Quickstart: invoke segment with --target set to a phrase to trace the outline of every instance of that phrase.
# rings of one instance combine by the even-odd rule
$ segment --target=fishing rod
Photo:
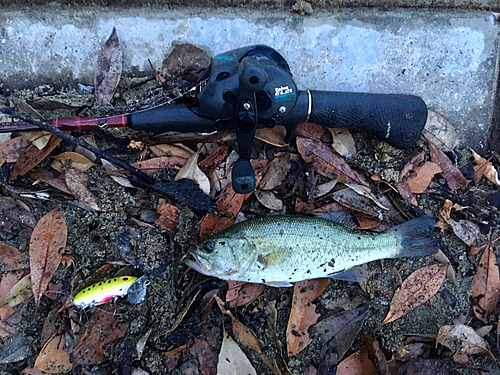
[[[256,129],[281,125],[286,129],[285,142],[290,143],[297,126],[303,122],[315,123],[326,127],[368,130],[397,148],[406,149],[412,147],[419,139],[427,119],[427,106],[419,96],[400,94],[380,94],[335,92],[311,90],[298,90],[287,62],[276,50],[264,45],[254,45],[233,50],[217,55],[200,79],[200,84],[196,86],[194,104],[161,105],[156,107],[118,116],[57,119],[52,121],[53,126],[61,130],[105,129],[115,127],[129,127],[136,130],[155,132],[180,131],[207,133],[232,130],[236,131],[239,156],[233,167],[232,184],[235,192],[246,195],[255,189],[254,171],[250,161]],[[29,124],[22,128],[17,123],[15,129],[7,124],[0,126],[0,132],[38,128]]]

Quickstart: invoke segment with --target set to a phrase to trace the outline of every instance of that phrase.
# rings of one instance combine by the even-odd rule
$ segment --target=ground
[[[226,282],[200,275],[183,264],[182,259],[197,241],[200,220],[206,213],[177,205],[181,209],[175,235],[157,226],[139,227],[131,219],[153,222],[160,197],[157,193],[138,188],[125,188],[114,182],[99,164],[88,171],[91,189],[100,200],[101,211],[96,212],[83,209],[54,188],[41,184],[51,196],[45,201],[20,196],[19,192],[32,188],[33,177],[20,177],[13,185],[4,181],[1,188],[3,196],[19,199],[26,203],[37,219],[55,209],[63,215],[68,227],[67,253],[73,256],[77,262],[65,268],[60,265],[51,282],[62,285],[62,292],[71,293],[70,280],[84,280],[106,263],[112,263],[114,271],[132,262],[136,275],[146,274],[151,282],[144,302],[132,306],[122,299],[117,302],[118,306],[126,306],[116,318],[128,324],[126,334],[111,344],[105,360],[97,366],[75,367],[75,373],[129,373],[133,369],[142,369],[151,374],[211,374],[210,369],[202,371],[194,340],[208,340],[208,346],[217,351],[225,330],[231,332],[231,319],[223,314],[215,303],[200,308],[202,297],[214,289],[222,299],[227,288]],[[362,347],[365,333],[376,337],[388,358],[412,336],[429,335],[431,342],[442,325],[453,325],[463,315],[468,317],[460,322],[476,328],[484,325],[471,312],[471,286],[479,255],[469,256],[467,246],[450,229],[436,234],[457,275],[454,287],[447,278],[430,304],[423,304],[401,318],[378,329],[388,311],[393,294],[393,268],[399,269],[402,280],[418,269],[436,262],[429,257],[371,262],[368,266],[370,278],[364,292],[359,284],[333,280],[316,303],[316,311],[324,318],[347,308],[347,302],[367,306],[367,313],[362,328],[348,352],[353,353]],[[0,92],[0,102],[8,102],[10,97],[17,97],[35,106],[46,119],[69,116],[122,113],[132,109],[150,106],[175,95],[178,83],[166,91],[151,78],[124,76],[111,105],[98,111],[82,110],[82,102],[91,102],[92,94],[83,95],[73,88],[60,88],[55,92],[48,86],[32,90]],[[254,332],[261,342],[262,350],[283,369],[283,355],[292,374],[304,374],[322,362],[326,346],[317,333],[311,330],[312,343],[297,355],[288,360],[284,352],[280,354],[277,340],[284,345],[293,289],[266,287],[262,295],[250,304],[233,309],[234,316]],[[464,206],[476,207],[484,204],[487,208],[482,215],[455,214],[483,224],[485,234],[491,227],[494,239],[500,235],[498,208],[485,202],[499,188],[484,180],[453,194],[442,177],[436,177],[425,193],[418,195],[419,207],[423,212],[436,214],[447,197]],[[64,295],[54,300],[43,296],[37,309],[33,300],[16,307],[18,322],[12,325],[20,336],[26,353],[20,361],[7,361],[0,365],[0,374],[17,374],[34,365],[42,344],[41,334],[50,312],[62,306]],[[380,172],[397,181],[399,173],[407,161],[421,150],[427,150],[426,142],[421,141],[412,149],[404,151],[397,150],[365,133],[354,133],[358,156],[352,164],[368,177]],[[453,374],[478,374],[498,370],[499,346],[496,326],[500,312],[498,307],[490,314],[489,323],[495,327],[485,337],[496,360],[487,354],[472,354],[466,364],[457,364],[452,360],[453,352],[441,346],[435,348],[433,342],[425,358],[439,359]],[[99,148],[128,162],[136,162],[141,150],[126,149],[131,140],[153,144],[155,138],[149,134],[120,129],[106,132],[96,131],[95,136]],[[386,215],[383,221],[390,226],[419,215],[398,193],[373,181],[369,185],[380,195],[385,194],[395,205],[399,217]],[[2,230],[2,240],[24,251],[24,266],[28,267],[27,245],[29,237]],[[241,210],[248,218],[269,214],[268,210],[252,195],[243,205]],[[242,347],[258,374],[272,374],[253,350]],[[459,167],[474,165],[469,150],[463,144],[452,157],[456,159]],[[269,324],[269,303],[275,304],[277,311],[276,338]],[[70,307],[57,316],[55,327],[67,328]],[[142,357],[138,358],[136,343],[151,329]],[[162,354],[188,343],[188,348],[173,360]],[[277,148],[256,142],[257,155],[266,155]],[[77,313],[74,324],[80,325],[97,312],[91,309],[80,323]],[[162,172],[154,177],[172,180],[176,173]],[[64,141],[52,154],[73,148]],[[184,316],[175,330],[171,331],[177,316],[185,309]],[[12,339],[5,336],[1,358],[5,358],[5,351]],[[327,198],[316,201],[318,207],[333,201]],[[500,160],[494,154],[491,162],[498,167]],[[196,150],[196,143],[184,142],[191,149]],[[292,204],[285,213],[295,214]],[[46,167],[51,161],[47,159],[41,164]],[[61,105],[61,97],[70,105]]]

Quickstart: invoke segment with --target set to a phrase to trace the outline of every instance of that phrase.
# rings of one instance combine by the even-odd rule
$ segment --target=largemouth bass
[[[292,282],[324,277],[358,282],[366,279],[367,273],[359,265],[379,259],[421,256],[432,254],[437,251],[437,240],[430,235],[435,226],[435,216],[426,215],[396,226],[383,233],[374,234],[350,229],[338,223],[346,220],[337,215],[335,221],[314,217],[270,216],[244,221],[212,236],[200,243],[196,250],[191,252],[186,264],[200,273],[222,279],[265,284],[278,287],[292,286]]]

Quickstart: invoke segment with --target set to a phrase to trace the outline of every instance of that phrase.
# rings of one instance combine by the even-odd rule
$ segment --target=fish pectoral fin
[[[360,266],[354,266],[354,267],[338,272],[328,275],[329,278],[340,280],[360,283],[368,280],[368,273],[365,269]]]
[[[270,266],[273,266],[283,261],[285,257],[285,252],[282,248],[272,252],[265,255],[258,255],[257,260],[258,262],[263,268],[264,269]]]
[[[272,287],[293,287],[293,284],[290,283],[286,281],[266,281],[265,284]]]

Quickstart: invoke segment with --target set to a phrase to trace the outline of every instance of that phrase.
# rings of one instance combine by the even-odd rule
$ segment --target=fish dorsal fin
[[[356,228],[359,224],[356,218],[353,213],[347,210],[340,210],[335,212],[327,213],[323,214],[318,217],[335,223],[343,226],[347,228],[352,229]]]
[[[265,284],[274,287],[293,287],[293,283],[292,285],[290,282],[284,281],[266,281]]]
[[[330,278],[339,280],[362,283],[368,279],[368,273],[365,269],[360,266],[354,266],[354,267],[335,273],[328,275]]]

